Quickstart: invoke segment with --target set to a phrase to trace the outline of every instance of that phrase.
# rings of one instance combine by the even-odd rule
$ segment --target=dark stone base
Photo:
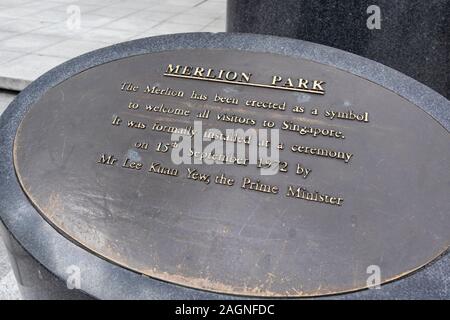
[[[64,280],[57,277],[51,273],[28,253],[13,237],[0,222],[0,230],[1,238],[4,242],[18,286],[22,298],[28,300],[80,300],[93,299],[77,289],[69,290]]]
[[[148,53],[189,48],[200,48],[246,50],[252,52],[265,52],[306,59],[338,68],[362,77],[393,91],[416,105],[450,131],[450,102],[432,90],[412,79],[387,67],[364,58],[332,48],[293,39],[251,35],[194,33],[172,35],[141,39],[109,47],[83,55],[61,65],[45,74],[21,92],[0,118],[0,217],[7,230],[4,237],[14,265],[15,272],[25,298],[44,299],[75,299],[93,297],[101,299],[235,299],[236,296],[194,289],[144,276],[106,260],[79,246],[61,234],[47,222],[31,203],[19,185],[14,168],[12,149],[17,129],[28,110],[51,88],[85,70],[114,60]],[[365,290],[339,295],[324,297],[330,299],[450,299],[450,254],[444,254],[433,262],[415,272],[395,281],[383,285],[380,290]],[[82,275],[81,292],[66,289],[67,268],[74,265],[79,266]]]

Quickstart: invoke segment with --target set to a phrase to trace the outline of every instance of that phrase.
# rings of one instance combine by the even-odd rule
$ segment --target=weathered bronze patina
[[[397,94],[369,81],[338,69],[310,61],[269,54],[222,50],[197,49],[173,51],[136,56],[114,61],[85,71],[49,90],[27,113],[16,135],[14,153],[16,172],[24,191],[43,216],[64,235],[102,257],[137,272],[159,279],[194,288],[238,295],[299,297],[348,292],[396,279],[423,266],[444,252],[450,244],[450,164],[449,133],[429,115]],[[249,146],[253,140],[246,134],[224,129],[279,129],[279,160],[271,163],[276,175],[261,175],[261,169],[270,163],[263,157],[252,163],[249,155],[207,150],[210,141],[226,141],[233,146]],[[188,140],[205,137],[200,150],[192,148],[188,156],[192,163],[173,163],[174,154],[182,147],[171,139],[173,132]],[[259,140],[260,147],[268,149],[274,140]],[[216,164],[194,163],[213,159]],[[201,132],[194,121],[201,121]]]

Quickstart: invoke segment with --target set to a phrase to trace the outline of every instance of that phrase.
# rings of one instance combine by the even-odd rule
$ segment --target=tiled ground
[[[143,37],[164,34],[201,31],[214,32],[225,31],[226,0],[58,0],[0,0],[0,89],[20,90],[43,73],[66,60],[86,52],[116,43]]]
[[[9,103],[14,98],[15,93],[2,90],[7,89],[19,91],[42,74],[57,65],[80,54],[116,43],[143,37],[164,34],[201,31],[214,32],[225,31],[226,0],[69,0],[0,0],[0,114],[4,111]],[[0,240],[0,299],[20,299],[20,295],[2,242]],[[80,19],[76,20],[78,11]]]

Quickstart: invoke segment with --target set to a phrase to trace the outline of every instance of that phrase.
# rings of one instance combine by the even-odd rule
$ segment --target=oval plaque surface
[[[364,288],[378,277],[382,283],[396,279],[423,266],[444,252],[450,244],[450,204],[448,200],[450,181],[449,132],[423,110],[395,93],[367,80],[336,68],[306,60],[271,54],[226,50],[197,49],[169,51],[129,57],[88,69],[48,90],[26,115],[17,133],[14,148],[14,159],[17,176],[25,193],[47,221],[69,238],[102,257],[134,271],[159,279],[190,287],[224,293],[260,296],[312,296],[346,292]],[[255,159],[252,147],[256,141],[259,152]]]

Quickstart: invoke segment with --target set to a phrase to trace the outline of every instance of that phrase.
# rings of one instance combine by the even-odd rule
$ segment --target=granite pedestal
[[[210,49],[217,50],[228,49],[252,53],[267,53],[307,60],[335,68],[366,79],[391,91],[417,106],[446,129],[450,131],[450,104],[447,99],[415,80],[379,63],[336,49],[309,42],[285,38],[258,35],[193,33],[147,38],[120,44],[86,54],[62,64],[41,77],[20,93],[1,117],[0,124],[0,205],[1,220],[5,227],[4,236],[15,267],[16,275],[24,293],[33,298],[72,298],[91,297],[103,299],[233,299],[239,296],[196,289],[146,276],[103,258],[63,235],[42,216],[24,192],[17,178],[14,166],[13,145],[18,127],[32,106],[52,88],[88,69],[113,61],[129,57],[182,49]],[[420,299],[431,298],[442,299],[449,298],[450,274],[450,255],[444,254],[419,270],[397,280],[383,285],[380,290],[365,290],[327,297],[334,299]],[[72,266],[78,266],[82,279],[79,290],[67,290],[66,285]]]

